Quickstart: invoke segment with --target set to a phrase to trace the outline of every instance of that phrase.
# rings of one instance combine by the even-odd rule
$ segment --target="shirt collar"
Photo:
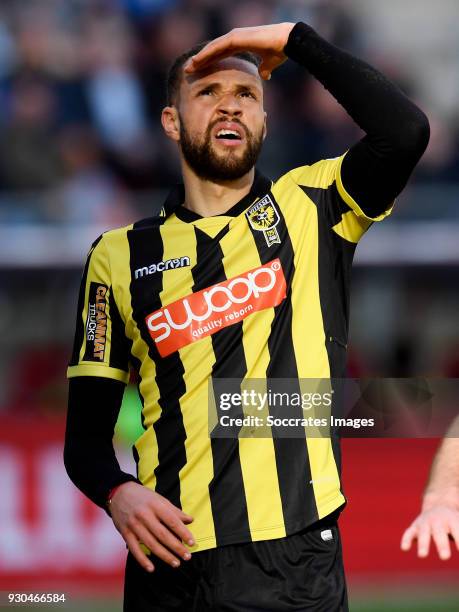
[[[236,203],[226,212],[216,216],[237,216],[258,198],[266,194],[272,188],[272,181],[261,173],[256,167],[255,169],[254,180],[249,193]],[[167,217],[174,212],[181,221],[190,222],[205,218],[197,213],[186,208],[183,205],[185,193],[183,183],[176,185],[169,193],[163,205]]]

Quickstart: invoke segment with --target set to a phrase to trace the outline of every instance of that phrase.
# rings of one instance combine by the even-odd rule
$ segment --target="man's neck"
[[[218,215],[226,212],[250,192],[254,179],[254,167],[249,172],[239,179],[220,183],[202,180],[196,174],[186,167],[182,167],[185,196],[184,206],[188,209],[193,211],[203,217]]]

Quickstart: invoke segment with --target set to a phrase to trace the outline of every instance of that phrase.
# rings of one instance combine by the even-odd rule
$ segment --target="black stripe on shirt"
[[[237,437],[223,438],[211,438],[214,476],[209,484],[209,491],[217,546],[224,544],[226,539],[237,537],[244,541],[250,541],[251,537],[243,478],[239,453],[239,441]],[[240,321],[211,335],[215,360],[212,370],[211,378],[230,378],[242,381],[246,373],[247,369],[242,339],[243,329]],[[194,282],[192,291],[196,292],[227,279],[223,265],[223,253],[219,242],[228,231],[229,224],[213,239],[195,227],[197,251],[197,262],[192,271]],[[243,416],[240,408],[233,407],[230,416]]]
[[[277,244],[268,247],[262,231],[251,229],[263,265],[279,256],[287,284],[287,294],[285,299],[275,307],[268,344],[270,359],[267,371],[267,380],[268,388],[275,392],[285,392],[285,387],[276,389],[277,383],[271,379],[290,378],[294,386],[288,392],[301,394],[292,334],[292,280],[295,272],[294,263],[294,251],[283,215],[271,192],[269,195],[279,215],[279,221],[276,226],[281,242],[277,249]],[[287,535],[297,530],[299,520],[304,519],[305,524],[319,519],[311,479],[311,473],[305,437],[305,428],[300,428],[295,434],[303,437],[283,437],[280,431],[278,436],[273,426],[273,439],[284,519]],[[300,418],[304,416],[301,406],[269,406],[270,414],[274,417],[287,417]],[[294,511],[299,507],[304,509],[304,514],[301,518]],[[293,433],[291,428],[288,433]]]
[[[350,300],[350,289],[352,262],[356,248],[356,244],[342,238],[331,229],[339,220],[335,215],[335,210],[339,215],[341,199],[334,183],[327,189],[303,189],[317,208],[318,236],[318,260],[319,292],[320,301],[330,373],[331,379],[341,379],[346,377],[346,351],[348,335]],[[341,453],[339,439],[337,430],[331,430],[331,435],[333,454],[339,475],[341,472]],[[339,381],[335,381],[333,385],[335,390],[334,403],[332,411],[335,415],[340,408],[342,387]]]
[[[186,463],[185,441],[186,435],[180,403],[180,399],[185,392],[184,369],[178,351],[166,357],[161,357],[156,346],[149,333],[145,321],[146,315],[162,307],[160,296],[163,285],[161,272],[135,279],[135,270],[144,266],[146,261],[162,261],[164,250],[160,229],[143,224],[138,227],[136,223],[127,233],[130,250],[131,283],[130,288],[133,317],[136,322],[143,340],[147,344],[149,358],[153,360],[156,366],[156,380],[150,383],[158,385],[159,394],[160,416],[153,426],[155,431],[158,447],[158,464],[155,470],[156,483],[155,490],[166,498],[177,507],[181,508],[179,472]]]

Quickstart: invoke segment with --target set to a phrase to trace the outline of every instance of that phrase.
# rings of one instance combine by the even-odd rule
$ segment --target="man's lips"
[[[236,146],[240,144],[245,141],[245,132],[243,128],[240,124],[234,122],[230,122],[220,122],[214,126],[211,132],[213,138],[217,141],[225,145],[230,146]],[[217,134],[222,130],[229,130],[238,134],[238,138],[232,137],[228,137],[226,138],[223,136],[218,137]]]

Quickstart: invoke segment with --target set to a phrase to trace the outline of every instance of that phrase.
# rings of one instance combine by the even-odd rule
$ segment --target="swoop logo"
[[[145,319],[150,335],[156,344],[160,355],[164,357],[193,342],[210,335],[223,328],[239,322],[254,312],[278,305],[286,296],[286,282],[279,258],[264,265],[180,299],[148,315]]]

